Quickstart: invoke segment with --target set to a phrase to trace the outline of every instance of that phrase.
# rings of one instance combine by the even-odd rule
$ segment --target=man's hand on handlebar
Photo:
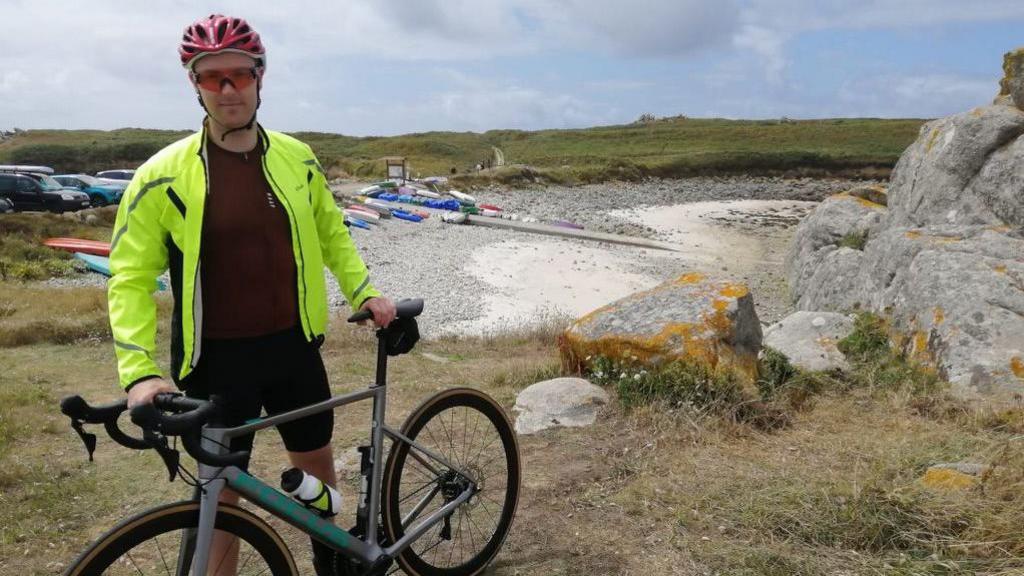
[[[139,382],[132,386],[128,392],[128,408],[130,409],[136,406],[152,403],[154,396],[160,393],[177,393],[179,389],[162,378],[154,377]]]
[[[397,314],[396,307],[393,301],[386,297],[375,297],[367,300],[361,305],[360,310],[366,310],[372,313],[374,324],[380,328],[386,328],[390,322],[394,320]],[[358,322],[361,325],[366,325],[366,320]]]

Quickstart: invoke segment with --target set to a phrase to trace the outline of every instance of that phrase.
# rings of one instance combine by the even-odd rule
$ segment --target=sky
[[[267,128],[286,131],[321,131],[360,136],[439,131],[569,128],[628,123],[642,115],[738,118],[940,117],[989,103],[998,91],[1003,53],[1024,45],[1024,1],[1020,0],[459,0],[340,0],[313,2],[264,1],[0,0],[4,32],[0,34],[0,129],[196,128],[203,116],[176,53],[183,29],[196,19],[214,12],[243,17],[260,33],[268,52],[260,120]]]

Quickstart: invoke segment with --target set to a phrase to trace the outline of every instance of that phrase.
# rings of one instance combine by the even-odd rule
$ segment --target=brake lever
[[[173,482],[178,473],[180,458],[180,453],[176,450],[169,447],[166,436],[161,435],[149,429],[144,429],[143,433],[143,437],[148,444],[157,451],[167,468],[169,475],[169,481]]]
[[[96,448],[97,440],[96,435],[85,431],[82,420],[72,419],[71,425],[84,444],[88,454],[89,460],[91,463],[93,460],[93,455]]]

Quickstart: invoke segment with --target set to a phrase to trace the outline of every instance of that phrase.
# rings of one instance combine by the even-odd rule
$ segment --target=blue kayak
[[[108,257],[75,252],[74,257],[84,262],[88,269],[101,274],[107,277],[111,276]]]
[[[362,220],[348,216],[346,216],[345,221],[352,226],[369,230],[371,227],[368,223]]]
[[[84,262],[88,269],[103,275],[109,278],[111,274],[109,261],[109,257],[95,255],[76,252],[74,255],[75,258]],[[166,286],[162,280],[156,279],[157,288],[162,291],[166,290]]]
[[[413,222],[421,222],[423,218],[415,214],[410,213],[402,210],[393,210],[392,213],[393,217]]]

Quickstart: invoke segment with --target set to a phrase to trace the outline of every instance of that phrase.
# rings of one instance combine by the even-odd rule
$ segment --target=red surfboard
[[[50,238],[42,242],[43,244],[52,248],[81,253],[102,256],[109,256],[111,248],[110,243],[106,242],[74,238]]]

